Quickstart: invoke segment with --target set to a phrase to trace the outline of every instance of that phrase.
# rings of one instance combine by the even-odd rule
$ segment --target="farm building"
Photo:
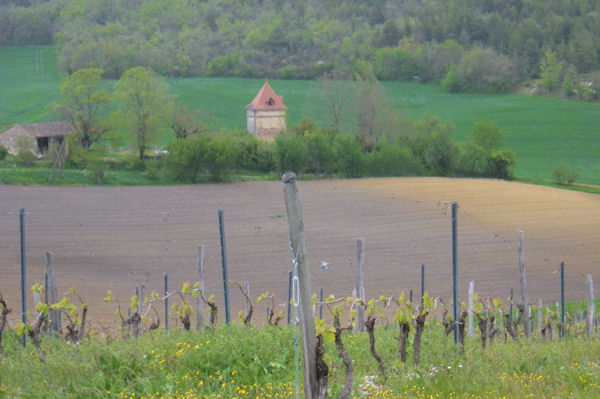
[[[1,132],[0,133],[0,145],[6,147],[11,154],[16,155],[18,151],[17,148],[17,142],[20,137],[25,137],[30,143],[30,147],[35,149],[36,155],[40,156],[46,154],[52,142],[62,143],[68,133],[70,133],[70,123],[59,121],[57,122],[51,122],[31,124],[17,124]]]
[[[247,129],[261,139],[269,141],[274,140],[275,136],[286,129],[286,112],[287,108],[283,103],[283,96],[277,96],[266,80],[264,85],[250,104],[245,107],[247,118]]]

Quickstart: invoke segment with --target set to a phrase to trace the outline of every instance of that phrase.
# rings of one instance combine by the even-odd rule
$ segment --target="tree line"
[[[0,45],[53,44],[59,48],[59,66],[69,74],[81,68],[100,67],[111,78],[119,78],[129,67],[143,65],[164,76],[226,76],[313,79],[334,69],[354,73],[361,62],[369,62],[379,80],[415,80],[442,84],[452,91],[483,92],[504,92],[527,80],[541,78],[545,55],[552,54],[559,64],[559,86],[566,80],[564,93],[592,100],[599,98],[600,84],[600,3],[593,0],[430,0],[377,1],[257,0],[245,2],[237,0],[189,0],[129,2],[114,0],[91,1],[59,0],[6,0],[0,8]]]
[[[178,182],[224,181],[230,171],[253,171],[263,173],[292,171],[317,175],[335,175],[347,177],[432,175],[443,176],[482,176],[508,179],[512,177],[511,167],[516,163],[512,150],[504,150],[500,131],[493,122],[480,121],[475,124],[468,142],[457,143],[451,137],[453,126],[432,116],[415,122],[391,110],[383,89],[367,65],[354,82],[335,79],[336,75],[327,75],[319,80],[317,101],[328,117],[324,125],[319,127],[307,116],[300,123],[279,134],[273,142],[266,142],[247,132],[206,133],[208,125],[199,117],[200,112],[187,109],[168,94],[168,88],[160,76],[145,67],[134,67],[126,71],[116,83],[112,93],[101,86],[103,71],[97,68],[82,69],[63,79],[60,88],[62,100],[54,105],[54,110],[69,122],[73,132],[67,152],[64,145],[52,152],[62,168],[62,161],[66,160],[72,166],[97,170],[100,159],[97,154],[102,152],[110,130],[121,129],[132,134],[141,167],[148,158],[147,150],[155,138],[170,129],[175,137],[167,147],[164,156],[152,160],[149,171],[156,179],[163,175]],[[117,109],[111,113],[108,108]]]

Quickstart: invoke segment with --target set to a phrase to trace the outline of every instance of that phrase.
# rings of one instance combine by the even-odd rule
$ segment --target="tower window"
[[[274,104],[274,100],[271,98],[270,97],[267,101],[267,103],[270,107],[271,106]]]

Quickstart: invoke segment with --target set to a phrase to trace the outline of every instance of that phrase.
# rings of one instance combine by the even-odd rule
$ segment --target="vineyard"
[[[0,360],[2,391],[10,397],[295,397],[295,343],[299,332],[287,325],[291,260],[281,183],[265,182],[173,187],[64,188],[42,187],[1,187],[0,269],[3,275],[4,355]],[[586,303],[572,304],[564,320],[556,306],[560,296],[559,264],[565,264],[564,285],[567,301],[587,299],[586,273],[597,279],[598,196],[492,180],[405,178],[401,179],[328,180],[300,182],[317,330],[323,338],[319,370],[330,397],[497,397],[599,397],[597,319],[593,319],[586,333]],[[37,314],[31,305],[27,323],[19,325],[19,207],[26,209],[28,286],[33,287]],[[232,309],[241,315],[225,328],[217,209],[224,209]],[[458,201],[458,289],[461,306],[456,324],[451,316],[451,266],[450,201]],[[523,230],[529,294],[530,311],[519,303],[519,271],[517,251],[518,232]],[[46,252],[52,251],[59,297],[44,304]],[[356,238],[364,237],[364,300],[359,301],[353,293],[357,263]],[[52,311],[63,314],[63,338],[46,336],[46,319],[55,320]],[[198,245],[205,249],[204,287],[197,283]],[[204,307],[202,326],[198,326],[194,310],[201,303]],[[25,350],[20,348],[22,331],[32,339]],[[477,295],[467,294],[468,281],[474,281]],[[469,299],[474,299],[472,319],[466,316]],[[468,318],[474,321],[474,336],[468,336]],[[169,290],[162,291],[165,273],[169,276]],[[420,301],[421,282],[428,294]],[[356,311],[365,307],[365,322]],[[516,292],[513,302],[508,299],[512,288]],[[477,380],[486,388],[470,386]],[[23,376],[36,375],[29,383]]]

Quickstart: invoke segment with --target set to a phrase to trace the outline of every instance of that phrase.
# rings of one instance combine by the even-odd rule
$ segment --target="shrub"
[[[27,167],[33,166],[37,158],[32,152],[26,151],[25,152],[21,152],[16,156],[16,160],[18,164],[22,166]]]
[[[470,92],[489,93],[502,93],[507,91],[514,86],[514,78],[515,72],[510,59],[506,56],[489,49],[484,49],[477,47],[466,54],[461,60],[456,69],[457,78],[462,91]]]
[[[296,173],[301,173],[307,171],[310,160],[310,156],[308,147],[301,137],[294,134],[280,134],[276,137],[274,150],[276,163],[278,172],[282,173],[292,171]]]
[[[0,146],[0,161],[6,159],[6,157],[8,156],[8,152],[9,153],[7,148],[1,145]]]
[[[176,139],[169,144],[167,150],[167,154],[163,159],[162,169],[176,181],[184,183],[192,183],[196,182],[198,175],[202,171],[201,146],[199,137],[184,139]]]
[[[151,159],[146,162],[144,176],[148,178],[150,180],[155,181],[160,180],[161,176],[161,160],[159,159]]]
[[[464,143],[459,143],[458,148],[458,153],[456,161],[456,170],[458,174],[466,176],[484,176],[488,167],[488,159],[489,153],[482,147],[471,141]]]
[[[201,136],[185,139],[177,139],[170,143],[167,154],[163,159],[163,169],[173,178],[177,181],[185,183],[195,183],[200,179],[200,175],[204,172],[209,172],[211,181],[224,181],[232,168],[235,167],[241,151],[239,147],[231,140],[224,135],[203,135]]]
[[[330,174],[335,172],[337,154],[333,142],[334,135],[320,131],[312,133],[306,133],[303,139],[307,146],[310,157],[308,168],[309,172],[317,174]]]
[[[86,173],[92,180],[96,184],[103,184],[107,182],[106,164],[103,160],[99,159],[91,159],[86,166]]]
[[[233,141],[236,146],[239,150],[238,158],[236,162],[236,166],[242,169],[261,172],[272,172],[275,168],[275,162],[273,148],[273,143],[260,140],[253,134],[246,131],[241,132],[234,132],[227,135],[228,139]]]
[[[578,177],[578,173],[575,171],[569,168],[569,166],[563,163],[556,165],[552,170],[552,176],[554,181],[559,184],[564,185],[571,184],[575,182]]]
[[[205,150],[202,159],[204,167],[210,174],[210,180],[216,182],[221,182],[226,180],[229,173],[236,165],[237,160],[241,151],[238,146],[225,135],[211,136],[205,135],[199,139],[204,142]]]
[[[514,177],[512,171],[508,168],[516,164],[514,154],[512,150],[505,150],[501,151],[493,151],[489,154],[487,167],[485,175],[489,177],[501,179],[511,179]]]
[[[395,144],[382,144],[377,150],[371,153],[366,156],[366,173],[373,176],[412,176],[422,174],[424,169],[422,162],[414,156],[410,148]]]
[[[86,167],[92,160],[92,156],[90,152],[85,150],[82,146],[71,139],[69,139],[68,146],[68,153],[65,159],[65,166],[69,168],[73,168],[82,169]]]
[[[365,157],[362,151],[361,145],[355,136],[343,135],[339,135],[335,137],[334,144],[335,149],[338,155],[337,160],[337,172],[345,177],[360,177],[364,172]]]
[[[452,93],[456,93],[461,91],[461,84],[457,72],[456,65],[452,64],[445,77],[442,81],[441,84],[445,92]]]
[[[36,149],[36,145],[33,138],[32,138],[25,136],[20,136],[16,139],[15,144],[15,148],[18,154],[22,153],[27,152],[35,153]]]

